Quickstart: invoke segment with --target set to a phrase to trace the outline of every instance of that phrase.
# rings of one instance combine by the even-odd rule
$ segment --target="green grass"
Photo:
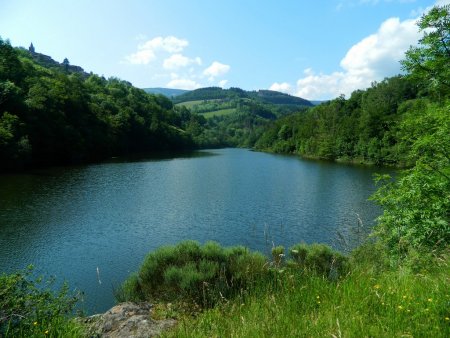
[[[406,267],[395,269],[390,268],[373,259],[374,251],[370,248],[364,252],[356,254],[351,271],[344,277],[335,281],[327,279],[308,269],[288,268],[280,269],[272,277],[261,280],[257,287],[223,303],[219,306],[203,312],[195,318],[185,317],[175,330],[165,333],[169,337],[450,337],[450,297],[448,287],[449,270],[446,259],[433,263],[435,268],[422,272],[418,272]]]
[[[208,112],[201,114],[206,118],[211,118],[215,116],[223,116],[233,114],[236,112],[236,108],[229,108],[225,109],[222,109],[214,111]]]

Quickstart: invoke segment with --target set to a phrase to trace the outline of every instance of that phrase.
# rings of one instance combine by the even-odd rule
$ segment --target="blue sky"
[[[115,76],[128,81],[139,87],[167,87],[189,89],[207,86],[238,87],[248,90],[271,89],[283,91],[309,99],[329,99],[342,94],[349,95],[353,90],[368,87],[371,83],[400,72],[399,62],[405,50],[420,38],[414,21],[433,4],[449,4],[450,0],[241,0],[216,1],[212,0],[130,0],[124,1],[102,0],[79,0],[75,1],[53,0],[0,0],[0,37],[10,40],[12,45],[28,47],[32,41],[37,51],[51,56],[60,63],[66,56],[72,64],[106,77]]]

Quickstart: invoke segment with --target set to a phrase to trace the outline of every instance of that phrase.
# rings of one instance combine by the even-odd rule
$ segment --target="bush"
[[[283,246],[276,246],[278,247],[273,247],[271,251],[274,265],[278,268],[281,264],[283,260],[284,254],[284,250],[285,250]]]
[[[173,246],[165,246],[157,249],[146,257],[138,273],[129,277],[116,292],[116,297],[120,301],[135,300],[159,300],[170,301],[182,299],[186,299],[207,307],[215,305],[220,299],[231,297],[252,285],[265,270],[267,260],[262,254],[251,252],[246,248],[241,246],[225,248],[214,242],[208,242],[202,246],[196,241],[185,241]]]
[[[289,249],[289,253],[291,258],[290,265],[295,265],[332,279],[336,279],[344,274],[348,271],[348,259],[340,253],[332,250],[329,246],[322,244],[314,244],[310,245],[302,244],[296,244]]]
[[[70,337],[82,336],[82,331],[81,327],[68,317],[73,311],[75,305],[78,300],[78,295],[70,295],[66,284],[57,292],[52,291],[53,280],[44,280],[41,276],[32,280],[32,267],[29,267],[27,270],[8,275],[4,274],[0,276],[0,337],[10,337],[50,336],[72,336]]]

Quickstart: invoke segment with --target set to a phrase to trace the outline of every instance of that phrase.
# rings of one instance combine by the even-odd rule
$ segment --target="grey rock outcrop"
[[[120,338],[124,337],[143,338],[159,336],[163,330],[166,330],[174,326],[177,322],[173,319],[155,320],[150,317],[152,306],[150,303],[134,303],[126,302],[115,306],[105,313],[92,316],[84,319],[85,324],[91,337]]]

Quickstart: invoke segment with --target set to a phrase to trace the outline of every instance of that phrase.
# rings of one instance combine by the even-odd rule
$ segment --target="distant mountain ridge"
[[[189,91],[187,90],[170,88],[156,87],[154,88],[142,88],[145,92],[153,94],[160,94],[165,96],[169,98],[175,97],[183,94]]]
[[[278,105],[287,105],[307,107],[314,106],[311,102],[305,99],[276,91],[269,90],[247,91],[237,88],[224,89],[219,87],[206,87],[186,92],[173,98],[174,103],[180,103],[189,101],[227,99],[253,99],[262,103],[268,103]]]

